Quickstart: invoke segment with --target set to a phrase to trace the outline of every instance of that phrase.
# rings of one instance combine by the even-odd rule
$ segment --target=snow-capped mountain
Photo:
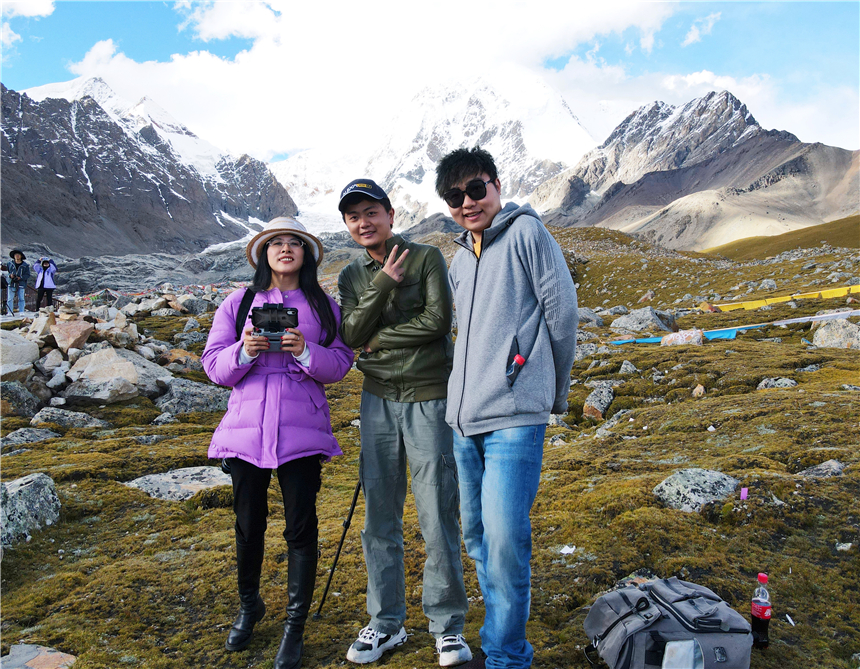
[[[482,79],[475,79],[465,84],[425,88],[391,119],[387,135],[370,155],[344,155],[341,149],[310,149],[268,166],[288,189],[305,215],[314,214],[321,226],[330,221],[333,229],[343,229],[336,207],[340,190],[352,179],[365,176],[375,180],[388,192],[397,213],[396,226],[408,228],[435,213],[449,213],[434,191],[436,163],[441,157],[455,148],[479,145],[493,155],[499,170],[504,198],[523,201],[541,183],[575,162],[595,144],[562,97],[539,79],[519,81],[514,95],[503,93],[494,85]]]
[[[20,93],[2,88],[2,156],[3,163],[2,206],[4,244],[38,241],[70,256],[160,251],[176,253],[201,250],[213,244],[234,241],[259,229],[261,223],[280,214],[296,214],[297,208],[289,195],[263,163],[248,156],[234,157],[201,139],[147,97],[133,104],[120,99],[102,79],[82,79],[39,87]]]
[[[818,144],[804,144],[789,132],[762,129],[745,105],[727,91],[711,93],[677,108],[659,101],[642,107],[626,118],[601,146],[586,154],[575,166],[542,184],[529,199],[549,223],[560,225],[598,225],[640,235],[671,248],[699,250],[751,236],[777,234],[850,215],[858,211],[858,153]]]

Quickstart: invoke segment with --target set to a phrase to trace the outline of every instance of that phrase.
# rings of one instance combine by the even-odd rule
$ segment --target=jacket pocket
[[[422,293],[420,280],[415,280],[410,283],[406,283],[404,278],[404,282],[399,285],[396,290],[396,297],[395,299],[397,307],[400,311],[409,312],[419,310],[424,306],[424,298]]]
[[[515,359],[518,354],[519,356],[519,345],[516,335],[512,341],[507,361],[506,372],[506,377],[509,388],[513,386],[522,368],[521,364],[515,364]]]

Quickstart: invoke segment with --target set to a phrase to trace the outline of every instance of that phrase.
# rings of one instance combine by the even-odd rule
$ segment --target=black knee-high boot
[[[264,549],[264,543],[262,539],[258,544],[250,545],[236,544],[237,564],[237,578],[240,601],[240,609],[225,644],[226,650],[237,651],[244,649],[250,642],[254,626],[264,615],[266,610],[265,605],[259,593],[260,580]]]
[[[284,631],[274,663],[274,669],[296,669],[300,667],[303,648],[303,635],[305,624],[313,597],[318,556],[316,546],[299,551],[290,549],[288,553],[288,587],[289,603],[287,607],[287,620],[285,624]]]

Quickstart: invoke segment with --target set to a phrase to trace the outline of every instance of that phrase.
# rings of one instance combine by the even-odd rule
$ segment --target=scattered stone
[[[16,644],[11,646],[10,653],[2,658],[2,669],[70,669],[77,659],[74,655],[67,654],[45,646],[26,644]]]
[[[85,413],[72,411],[53,407],[47,407],[40,410],[30,421],[30,425],[35,427],[40,425],[55,424],[61,427],[71,428],[78,427],[110,427],[108,422],[95,418]]]
[[[0,530],[0,543],[4,548],[22,540],[27,540],[33,532],[54,524],[59,518],[60,503],[53,480],[43,473],[34,473],[12,481],[8,484],[0,483],[0,495],[2,495]]]
[[[40,400],[28,389],[20,381],[2,381],[0,384],[0,413],[3,417],[14,416],[28,417],[34,415],[38,411],[41,404]]]
[[[577,330],[576,337],[577,343],[579,343],[598,338],[597,334],[578,328]]]
[[[575,353],[575,361],[583,360],[583,358],[592,356],[596,353],[598,348],[597,344],[591,343],[584,343],[586,344],[577,345]]]
[[[722,311],[719,307],[709,302],[703,301],[698,307],[700,311],[705,312],[714,313],[718,313]]]
[[[194,295],[187,294],[176,297],[176,301],[183,311],[197,315],[200,315],[215,310],[215,306],[211,302],[194,296]]]
[[[153,425],[163,425],[179,423],[180,422],[172,413],[168,412],[163,412],[158,416],[150,423]]]
[[[10,364],[3,364],[0,368],[0,377],[5,381],[18,381],[22,383],[28,382],[35,372],[33,365],[29,363],[20,365]]]
[[[840,386],[842,390],[857,392],[860,391],[860,386],[851,384],[843,384]]]
[[[788,388],[794,387],[798,385],[797,382],[791,379],[781,377],[779,378],[765,378],[757,385],[757,390]]]
[[[634,364],[627,360],[624,360],[620,368],[619,373],[624,374],[629,374],[636,373],[640,371]]]
[[[49,403],[51,407],[58,407],[65,406],[67,403],[66,399],[62,397],[52,397]]]
[[[557,427],[567,429],[569,430],[572,429],[563,419],[562,415],[551,414],[547,423],[547,427]]]
[[[124,484],[142,490],[152,497],[165,500],[182,501],[190,498],[202,490],[214,487],[232,484],[232,479],[217,467],[191,467],[174,470],[161,474],[153,474],[144,476]]]
[[[844,552],[850,551],[853,545],[853,542],[841,543],[843,542],[836,542],[835,547],[837,551]]]
[[[12,432],[2,439],[2,447],[5,451],[7,447],[38,442],[62,436],[50,430],[46,429],[24,428],[20,428]]]
[[[568,445],[568,442],[565,440],[564,435],[558,434],[550,438],[548,442],[548,446],[563,446]]]
[[[829,477],[842,476],[845,466],[844,464],[834,459],[832,459],[801,471],[798,475],[810,478],[825,478]]]
[[[816,330],[813,337],[812,344],[818,347],[860,349],[860,326],[850,322],[845,318],[841,319],[828,321],[823,322]]]
[[[138,305],[138,310],[142,312],[153,312],[167,307],[168,303],[166,299],[160,296],[142,300]]]
[[[647,307],[635,310],[626,315],[621,316],[613,321],[610,327],[613,331],[626,330],[640,332],[650,328],[654,328],[671,332],[674,328],[661,318],[661,314],[668,314],[668,312],[659,313],[651,307]],[[674,318],[672,315],[672,322],[674,325]]]
[[[141,435],[133,437],[133,440],[137,443],[143,445],[151,445],[170,438],[168,435]]]
[[[94,381],[84,378],[74,382],[63,391],[62,395],[71,405],[92,405],[111,404],[132,399],[139,394],[137,387],[125,378],[117,377],[104,381]]]
[[[168,366],[174,363],[180,366],[180,369],[190,369],[200,371],[204,371],[199,357],[192,353],[183,349],[173,348],[161,354],[157,361],[159,365]]]
[[[175,309],[169,308],[163,308],[151,312],[151,316],[160,317],[177,316],[181,316],[181,312]]]
[[[134,382],[140,394],[152,399],[162,394],[163,390],[163,384],[173,378],[172,373],[167,369],[128,349],[116,349],[116,354],[133,365],[138,377]]]
[[[661,338],[660,346],[690,345],[699,346],[703,345],[703,331],[698,329],[684,330],[671,333]]]
[[[592,309],[585,307],[578,307],[579,323],[579,327],[603,327],[604,322],[600,316]]]
[[[34,366],[42,373],[49,376],[53,374],[54,370],[60,367],[65,362],[62,353],[57,349],[52,349],[50,352],[35,362]]]
[[[629,313],[629,311],[626,306],[618,305],[607,310],[610,315],[625,315]]]
[[[820,371],[822,365],[818,364],[814,364],[795,370],[798,372],[815,372]]]
[[[37,344],[12,331],[0,330],[0,358],[4,367],[8,365],[18,365],[31,364],[39,360],[39,348]]]
[[[704,386],[699,384],[692,390],[692,395],[695,399],[703,396],[706,394],[706,390]]]
[[[200,328],[200,323],[195,318],[191,317],[187,319],[184,327],[183,332],[187,332],[191,330]]]
[[[179,378],[171,378],[168,383],[169,392],[154,402],[161,411],[168,411],[174,414],[198,411],[209,412],[226,410],[230,393],[229,389]]]
[[[764,279],[759,285],[759,290],[764,291],[774,291],[778,289],[776,282],[772,279]]]
[[[724,499],[736,489],[741,481],[718,471],[690,468],[674,473],[655,487],[653,491],[659,500],[668,507],[686,512],[699,512],[707,503]]]
[[[187,347],[189,344],[200,343],[204,343],[207,341],[208,337],[207,333],[196,331],[188,332],[178,333],[173,337],[174,342]]]
[[[51,334],[53,335],[58,347],[62,352],[67,353],[70,349],[75,348],[82,349],[88,337],[94,330],[94,325],[85,321],[76,320],[74,321],[62,321],[57,323],[51,327]]]
[[[636,302],[639,303],[643,303],[649,301],[650,301],[655,297],[655,293],[653,290],[649,290]]]
[[[586,399],[583,408],[583,416],[587,417],[593,420],[603,420],[605,413],[614,399],[614,392],[611,382],[603,382],[592,391]]]

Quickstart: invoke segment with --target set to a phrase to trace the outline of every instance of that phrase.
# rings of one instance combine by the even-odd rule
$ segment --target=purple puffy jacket
[[[279,302],[299,310],[299,326],[311,355],[306,368],[301,366],[289,352],[262,352],[251,364],[239,365],[238,360],[242,342],[236,340],[235,318],[245,289],[239,289],[226,298],[216,312],[201,361],[208,376],[215,383],[233,388],[226,412],[214,434],[208,452],[209,458],[238,457],[261,468],[273,469],[290,460],[316,454],[329,458],[343,453],[332,433],[329,410],[323,384],[340,381],[351,368],[354,355],[338,335],[328,347],[322,346],[323,334],[319,323],[301,290],[284,292],[275,288],[255,295],[251,308]],[[329,297],[338,325],[341,319],[338,305]],[[252,325],[249,316],[244,327]]]

